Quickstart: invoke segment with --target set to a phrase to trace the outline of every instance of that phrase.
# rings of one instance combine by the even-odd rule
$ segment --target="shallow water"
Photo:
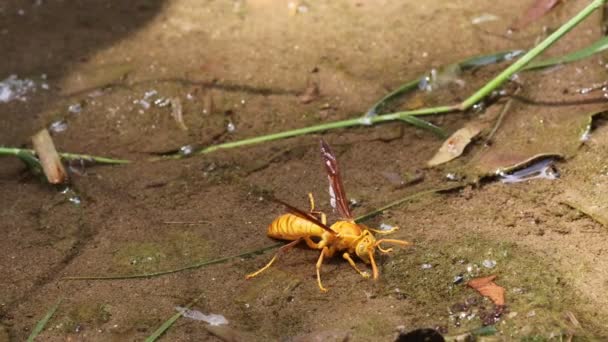
[[[272,251],[156,277],[116,280],[63,280],[70,276],[109,276],[160,272],[258,249],[276,243],[265,236],[266,226],[284,210],[268,199],[270,194],[306,210],[308,192],[314,192],[318,207],[335,220],[317,144],[321,136],[332,144],[340,163],[346,191],[357,216],[414,193],[451,184],[443,177],[450,169],[424,169],[442,141],[430,133],[399,123],[345,129],[177,160],[148,161],[152,156],[190,146],[197,147],[359,116],[388,91],[435,68],[479,54],[530,47],[543,33],[543,26],[555,28],[588,2],[568,1],[534,25],[508,36],[505,31],[525,9],[525,4],[488,1],[418,1],[298,2],[296,7],[273,1],[202,2],[193,0],[120,2],[90,1],[71,5],[58,1],[39,2],[12,0],[0,7],[6,26],[1,32],[0,47],[7,62],[0,64],[0,80],[16,73],[21,80],[47,75],[48,90],[29,93],[27,101],[0,102],[0,146],[26,146],[32,133],[59,121],[66,124],[52,136],[59,150],[136,160],[130,165],[86,167],[71,177],[80,203],[26,175],[17,160],[2,158],[0,208],[0,265],[5,276],[0,279],[0,339],[25,340],[37,322],[59,298],[63,300],[40,340],[143,340],[181,308],[200,296],[193,309],[226,317],[228,330],[209,330],[204,322],[180,318],[161,340],[176,341],[226,339],[234,335],[243,340],[313,339],[393,340],[398,332],[432,327],[451,337],[481,328],[493,305],[464,284],[473,277],[498,274],[497,283],[506,289],[507,310],[495,325],[497,338],[508,339],[607,338],[608,262],[604,256],[608,232],[601,222],[574,209],[561,197],[575,189],[578,203],[591,193],[598,199],[606,185],[608,132],[601,124],[560,166],[561,179],[549,182],[534,180],[514,184],[484,183],[443,194],[424,196],[393,208],[365,223],[371,226],[386,224],[401,227],[391,238],[412,241],[415,246],[379,258],[380,280],[364,280],[339,256],[325,262],[321,273],[328,293],[319,292],[314,273],[319,251],[296,247],[260,276],[245,282],[245,275],[262,267],[270,259]],[[462,75],[463,82],[446,82],[439,90],[406,99],[394,109],[458,102],[504,66],[500,65]],[[562,91],[598,82],[558,70],[542,77],[556,86],[533,90],[536,98],[563,96]],[[556,46],[555,54],[578,48],[602,34],[597,13]],[[483,113],[435,116],[429,120],[452,132]],[[571,67],[602,77],[604,68],[596,61]],[[182,125],[175,119],[171,99],[181,102]],[[515,110],[536,115],[538,107],[520,105]],[[319,95],[306,91],[312,83],[318,84]],[[504,132],[516,131],[507,117]],[[523,75],[529,86],[542,81]],[[403,177],[397,185],[386,174]],[[416,182],[404,182],[422,171]],[[496,142],[509,140],[506,132]]]

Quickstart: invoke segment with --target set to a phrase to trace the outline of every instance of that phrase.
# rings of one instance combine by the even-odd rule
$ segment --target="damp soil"
[[[360,215],[415,193],[452,184],[446,177],[450,167],[424,168],[443,141],[433,134],[401,123],[343,129],[181,159],[149,159],[187,145],[199,147],[359,116],[390,90],[432,69],[476,55],[529,47],[586,5],[588,1],[566,1],[545,17],[522,30],[507,35],[507,28],[525,12],[526,2],[462,1],[322,1],[318,2],[238,1],[83,1],[75,2],[10,0],[0,5],[1,80],[13,74],[34,80],[39,86],[25,100],[0,103],[0,146],[28,147],[31,134],[59,120],[67,123],[67,129],[52,136],[60,151],[129,159],[135,162],[119,166],[74,167],[71,181],[81,203],[27,173],[18,160],[3,157],[0,169],[0,341],[24,341],[37,323],[59,299],[61,303],[38,340],[48,341],[138,341],[147,338],[180,307],[199,297],[193,309],[225,316],[229,326],[211,328],[204,322],[181,318],[160,338],[167,341],[278,340],[392,341],[399,332],[431,327],[450,337],[491,326],[492,340],[608,339],[608,269],[605,195],[608,188],[608,128],[599,120],[587,140],[557,163],[561,179],[504,184],[490,177],[445,193],[422,196],[392,208],[365,222],[372,227],[387,224],[401,227],[391,238],[413,241],[413,245],[378,258],[380,276],[377,281],[363,279],[339,256],[324,263],[321,276],[328,293],[318,291],[315,269],[318,251],[297,247],[256,278],[245,281],[245,275],[263,267],[275,250],[163,275],[138,279],[70,280],[66,277],[109,277],[161,272],[260,249],[277,243],[265,235],[267,225],[285,209],[268,199],[274,196],[306,210],[308,192],[315,193],[316,205],[334,220],[319,150],[320,137],[330,142],[338,157],[348,197],[356,201],[355,214]],[[527,95],[542,99],[557,99],[606,77],[601,55],[583,64],[552,70],[528,79]],[[502,68],[502,64],[469,73],[440,91],[402,101],[393,110],[458,102]],[[548,53],[559,54],[582,46],[602,36],[602,14],[597,12]],[[465,285],[469,279],[494,274],[506,293],[506,307],[498,318],[492,303]],[[484,113],[472,112],[429,117],[430,121],[452,132]],[[182,124],[171,114],[177,100],[182,105]],[[534,115],[539,107],[519,105],[517,111]],[[534,139],[519,131],[517,140],[533,144]],[[418,178],[418,182],[400,184],[395,177]],[[495,144],[508,144],[510,139],[502,137]],[[558,142],[563,136],[540,137]],[[590,112],[574,106],[572,112]]]

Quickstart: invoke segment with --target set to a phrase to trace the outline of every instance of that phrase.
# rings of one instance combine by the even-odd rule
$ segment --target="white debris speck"
[[[36,85],[34,81],[30,79],[20,79],[15,75],[11,75],[0,82],[0,103],[5,103],[10,102],[16,100],[23,101],[27,100],[26,94],[36,91]]]
[[[181,147],[180,146],[179,153],[182,155],[186,155],[184,156],[191,155],[194,151],[194,147],[191,145],[185,145]]]
[[[73,104],[68,107],[68,111],[71,113],[76,114],[80,113],[82,110],[82,105],[79,103],[75,103],[77,104]]]
[[[158,107],[165,107],[171,104],[171,100],[167,98],[159,98],[155,100],[154,99],[154,104]]]
[[[499,18],[495,15],[487,13],[484,13],[472,19],[471,22],[474,25],[476,25],[487,22],[494,21],[498,20]]]
[[[365,116],[359,120],[359,122],[360,124],[365,125],[367,126],[372,125],[372,121],[371,117]]]
[[[434,266],[431,265],[433,264],[425,263],[421,265],[421,269],[424,270],[430,269]]]
[[[55,133],[59,133],[65,131],[68,127],[67,122],[66,122],[63,120],[58,120],[50,124],[49,129],[51,132]]]
[[[387,231],[393,229],[393,226],[388,224],[382,223],[380,225],[380,230],[384,230]]]
[[[220,325],[228,324],[228,320],[224,316],[217,314],[212,314],[206,315],[197,310],[191,310],[183,307],[177,306],[176,309],[183,317],[189,318],[194,320],[203,321],[211,325],[217,326]]]
[[[231,133],[235,131],[236,129],[236,127],[234,123],[233,122],[229,122],[226,127],[227,131]]]
[[[445,176],[448,181],[459,181],[460,179],[460,178],[457,174],[453,173],[447,173]]]
[[[73,196],[69,198],[69,201],[74,204],[76,205],[80,205],[81,204],[81,200],[79,196]]]
[[[135,100],[134,103],[135,104],[139,104],[142,108],[147,109],[149,109],[151,105],[150,104],[147,100],[143,99],[139,100]]]
[[[158,94],[159,93],[155,90],[151,90],[144,93],[144,99],[148,99]]]
[[[495,267],[497,263],[493,260],[485,259],[482,263],[483,266],[490,269]]]
[[[581,136],[580,139],[581,142],[588,142],[591,137],[591,125],[587,125],[587,126],[585,130]]]

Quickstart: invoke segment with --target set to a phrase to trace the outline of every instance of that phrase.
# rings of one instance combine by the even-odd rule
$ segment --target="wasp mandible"
[[[370,278],[369,273],[359,269],[351,257],[354,252],[365,264],[371,264],[373,279],[378,279],[378,271],[374,256],[376,248],[382,253],[389,254],[393,248],[383,249],[381,243],[390,243],[402,246],[411,245],[405,240],[383,239],[377,240],[371,232],[384,235],[392,233],[399,228],[395,226],[389,230],[377,230],[355,222],[345,194],[336,158],[326,141],[321,140],[321,153],[329,181],[330,204],[339,214],[342,219],[329,226],[327,224],[326,214],[320,211],[315,211],[314,198],[309,192],[310,212],[305,212],[281,201],[276,200],[287,208],[289,212],[276,218],[268,227],[267,235],[272,238],[291,241],[291,242],[281,247],[269,262],[261,269],[246,276],[246,280],[252,278],[269,268],[278,257],[303,241],[311,248],[321,250],[316,266],[317,280],[319,289],[323,292],[328,291],[322,284],[320,274],[321,267],[325,258],[330,258],[337,252],[344,251],[342,256],[363,278]]]

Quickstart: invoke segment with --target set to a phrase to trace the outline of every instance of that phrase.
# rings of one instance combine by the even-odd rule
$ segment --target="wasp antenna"
[[[376,241],[375,245],[380,251],[381,252],[386,254],[391,252],[393,250],[392,248],[384,249],[381,247],[381,243],[391,243],[405,247],[406,246],[411,245],[411,243],[407,241],[402,240],[388,239],[381,239],[377,241]]]

